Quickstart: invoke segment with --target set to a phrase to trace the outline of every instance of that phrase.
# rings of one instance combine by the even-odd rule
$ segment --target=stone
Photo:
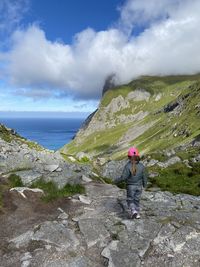
[[[26,232],[10,240],[9,239],[9,243],[13,243],[14,244],[16,248],[20,248],[28,245],[28,244],[33,237],[34,233],[34,231],[30,230]]]
[[[22,258],[21,257],[21,261],[26,261],[32,259],[32,256],[30,252],[26,252]]]
[[[47,221],[35,227],[33,231],[31,230],[24,233],[10,240],[9,242],[14,244],[16,248],[20,248],[28,245],[31,240],[37,241],[41,241],[54,246],[59,247],[62,249],[66,249],[70,247],[74,248],[78,246],[79,245],[79,241],[76,237],[72,230],[66,228],[63,224],[56,222]]]
[[[87,182],[92,182],[92,179],[84,175],[81,176],[83,177],[81,177],[83,181],[89,183]]]
[[[164,162],[158,162],[157,164],[159,167],[166,168],[179,162],[181,162],[181,159],[177,156],[175,156],[173,157],[168,160]]]
[[[75,162],[77,160],[73,157],[71,156],[67,157],[73,162]]]
[[[155,100],[155,101],[159,101],[162,97],[162,94],[160,93],[156,95]]]
[[[149,167],[156,165],[159,161],[154,159],[151,159],[147,164],[146,162],[146,166]]]
[[[69,217],[70,216],[66,213],[65,212],[61,213],[58,217],[58,219],[65,220],[67,220]]]
[[[23,184],[25,185],[29,185],[33,183],[34,181],[39,180],[42,176],[42,174],[34,170],[29,170],[25,171],[25,170],[23,171],[18,171],[14,173],[19,176],[20,176],[21,179]]]
[[[27,192],[29,191],[40,195],[40,196],[44,194],[44,191],[40,189],[36,188],[20,187],[14,187],[16,188],[11,188],[10,191],[11,192],[15,191],[20,194],[23,198],[27,198],[26,193]]]
[[[89,219],[80,219],[78,222],[79,227],[81,232],[84,236],[88,248],[89,248],[97,244],[98,242],[101,247],[103,245],[106,238],[109,238],[110,234],[109,233],[106,229],[104,225],[102,220],[93,218]]]
[[[57,164],[53,164],[51,165],[45,165],[44,168],[45,171],[53,172],[57,170],[59,167],[59,165]]]
[[[80,194],[79,199],[80,201],[85,204],[89,204],[87,205],[91,204],[91,199],[85,196],[81,195]]]
[[[79,244],[79,242],[72,230],[66,228],[64,225],[57,222],[55,222],[47,221],[37,227],[36,225],[34,235],[32,238],[33,240],[37,240],[44,241],[49,244],[55,244],[55,245],[64,249],[68,248],[69,247],[77,247]]]
[[[139,101],[146,101],[148,102],[151,95],[151,94],[143,89],[137,89],[133,91],[128,94],[127,97],[128,100]]]
[[[60,167],[56,169],[56,172],[61,172],[62,171],[62,167],[61,169]]]

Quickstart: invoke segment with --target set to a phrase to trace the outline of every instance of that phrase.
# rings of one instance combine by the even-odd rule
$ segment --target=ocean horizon
[[[31,118],[33,117],[27,118],[23,118],[0,118],[0,122],[9,128],[14,129],[17,133],[23,137],[27,138],[28,140],[36,142],[41,145],[45,148],[56,151],[62,147],[66,144],[70,142],[81,126],[85,119],[86,118]]]

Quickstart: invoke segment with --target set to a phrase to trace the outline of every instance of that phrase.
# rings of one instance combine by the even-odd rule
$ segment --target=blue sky
[[[70,43],[73,41],[73,37],[76,33],[80,32],[89,27],[91,27],[97,31],[103,30],[107,29],[108,26],[117,21],[119,15],[119,11],[117,11],[117,7],[122,5],[123,0],[108,0],[110,1],[103,0],[99,1],[89,0],[61,0],[57,1],[53,0],[52,1],[46,0],[33,0],[31,3],[30,10],[24,19],[25,24],[36,22],[38,22],[41,26],[45,32],[48,39],[53,41],[57,39],[61,39],[64,43]]]
[[[194,74],[200,71],[200,56],[199,52],[200,42],[200,0],[176,0],[61,0],[0,0],[0,7],[0,111],[38,111],[72,112],[83,114],[93,112],[98,106],[104,82],[109,75],[114,74],[113,81],[116,85],[126,83],[142,75]]]

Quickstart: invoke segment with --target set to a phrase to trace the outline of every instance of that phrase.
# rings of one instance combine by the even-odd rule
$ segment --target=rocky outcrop
[[[67,163],[62,157],[59,152],[54,152],[44,149],[42,150],[30,149],[27,144],[26,144],[12,140],[10,143],[0,139],[0,173],[4,174],[4,176],[8,176],[12,173],[14,173],[20,177],[24,185],[29,185],[37,180],[41,178],[47,181],[54,181],[59,188],[64,186],[67,183],[76,183],[80,181],[82,174],[89,175],[91,172],[91,167],[87,164],[82,165],[74,163]]]
[[[149,99],[151,95],[150,93],[143,89],[137,89],[131,92],[127,95],[127,100],[140,101],[149,101]]]
[[[0,223],[4,225],[0,230],[0,246],[1,266],[7,267],[12,265],[19,266],[30,266],[41,267],[45,266],[96,267],[110,266],[115,267],[156,266],[160,267],[167,266],[199,266],[200,258],[199,254],[200,246],[199,240],[200,236],[200,198],[187,195],[173,195],[168,192],[143,192],[141,203],[141,219],[129,220],[126,202],[126,191],[111,185],[91,182],[85,183],[86,195],[81,197],[91,200],[84,204],[79,197],[71,197],[45,207],[33,193],[27,199],[16,193],[11,199],[15,202],[15,209],[0,217]],[[34,197],[34,201],[30,200]]]
[[[150,94],[145,91],[136,90],[136,91],[129,93],[126,98],[120,95],[112,99],[110,103],[106,107],[102,107],[90,116],[78,132],[75,138],[78,143],[82,142],[84,138],[90,135],[95,132],[102,131],[109,129],[121,124],[126,124],[130,122],[136,122],[140,121],[146,117],[150,113],[146,111],[140,111],[136,113],[124,114],[122,112],[130,107],[130,101],[141,101],[143,100],[148,101]]]

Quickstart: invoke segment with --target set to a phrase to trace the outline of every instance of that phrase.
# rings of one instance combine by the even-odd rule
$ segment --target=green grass
[[[10,188],[15,187],[22,187],[24,186],[22,181],[20,177],[19,176],[15,174],[12,174],[8,177],[9,185]]]
[[[79,184],[72,185],[70,184],[66,184],[63,188],[59,189],[58,188],[55,183],[51,181],[47,182],[43,181],[45,180],[40,179],[31,185],[31,188],[39,188],[43,190],[45,194],[46,195],[41,198],[46,202],[49,202],[57,199],[60,198],[74,195],[75,194],[84,194],[85,192],[85,187]]]
[[[38,144],[34,142],[30,141],[16,133],[11,129],[11,130],[4,126],[5,125],[0,124],[0,138],[1,138],[5,141],[9,143],[14,140],[20,141],[22,143],[27,144],[28,147],[32,149],[34,149],[38,151],[43,151],[44,149],[43,147]]]
[[[156,185],[165,191],[169,191],[175,193],[184,193],[193,195],[200,196],[200,180],[199,176],[200,170],[200,163],[193,163],[191,168],[186,167],[185,165],[181,163],[177,163],[170,167],[159,171],[159,176],[152,178],[150,178],[150,181],[155,185]]]
[[[119,96],[120,95],[124,97],[126,97],[128,93],[132,91],[132,88],[128,85],[123,85],[125,86],[120,86],[113,88],[115,89],[109,90],[104,94],[104,95],[101,101],[100,108],[107,106],[111,101],[114,98]]]
[[[6,182],[5,180],[5,183],[0,183],[0,211],[2,210],[3,206],[3,194],[8,190],[11,188],[16,187],[22,187],[24,186],[22,182],[20,177],[19,176],[15,174],[11,174],[8,178]]]
[[[113,180],[110,178],[105,177],[101,177],[101,178],[105,183],[110,184],[114,184]]]
[[[83,163],[89,163],[90,161],[90,159],[86,156],[82,157],[79,161],[78,159],[78,162]]]
[[[196,147],[190,147],[184,150],[179,151],[175,154],[182,159],[183,160],[184,160],[188,159],[193,158],[199,154],[199,149]]]
[[[0,139],[1,137],[4,141],[9,142],[13,141],[12,140],[12,136],[10,132],[5,126],[1,125],[0,126]]]
[[[36,143],[31,141],[25,140],[24,143],[27,144],[30,149],[33,149],[37,151],[42,151],[45,149],[43,147]]]

